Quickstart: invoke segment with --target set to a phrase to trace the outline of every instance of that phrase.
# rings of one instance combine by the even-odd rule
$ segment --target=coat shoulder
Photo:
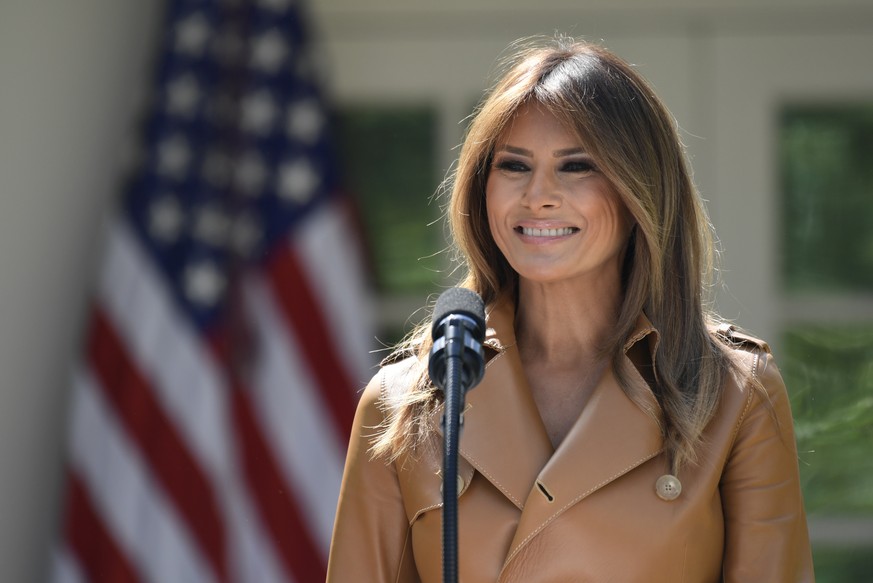
[[[416,358],[409,357],[387,364],[383,364],[364,388],[359,398],[357,407],[359,419],[380,426],[384,424],[391,411],[402,403],[404,397],[415,383],[415,372],[419,369]]]
[[[748,333],[742,330],[733,324],[725,323],[716,327],[713,331],[714,335],[724,344],[730,348],[737,350],[743,350],[751,352],[758,351],[763,351],[770,354],[770,348],[767,342]]]
[[[389,406],[403,400],[416,386],[420,377],[424,372],[424,366],[417,356],[408,356],[399,360],[384,364],[374,379],[378,378],[379,399],[384,405]]]
[[[765,410],[769,416],[778,418],[781,409],[787,409],[788,397],[784,382],[766,341],[751,335],[731,325],[723,325],[714,333],[725,348],[730,360],[730,368],[725,380],[722,396],[722,411],[732,411],[736,419],[736,432],[748,417]],[[790,425],[790,411],[787,417]]]
[[[768,368],[776,368],[768,366],[772,363],[772,356],[769,344],[764,340],[747,333],[732,324],[723,324],[714,330],[714,335],[726,350],[732,365],[732,374],[729,375],[741,391],[745,392],[752,387],[767,388],[761,387],[764,375]]]

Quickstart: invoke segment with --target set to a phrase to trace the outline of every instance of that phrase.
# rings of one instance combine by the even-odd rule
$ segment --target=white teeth
[[[553,229],[545,229],[522,227],[521,229],[523,234],[527,236],[540,237],[548,237],[563,236],[571,234],[573,232],[573,228],[569,227]]]

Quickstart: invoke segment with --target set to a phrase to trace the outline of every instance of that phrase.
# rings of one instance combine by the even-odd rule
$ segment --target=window
[[[873,108],[850,108],[790,108],[783,115],[782,148],[782,172],[784,189],[783,274],[786,291],[791,294],[830,293],[873,293]]]
[[[873,106],[794,106],[784,109],[780,123],[782,286],[786,301],[782,328],[785,357],[780,359],[794,410],[804,496],[813,529],[817,581],[866,581],[873,573],[873,436]]]
[[[399,106],[381,104],[348,106],[341,109],[337,120],[338,140],[344,175],[344,186],[356,200],[362,221],[378,294],[377,335],[380,342],[390,346],[400,339],[411,327],[426,316],[423,310],[428,294],[444,284],[447,259],[442,252],[446,245],[440,207],[434,197],[440,178],[437,172],[437,152],[438,116],[435,108],[425,105]]]

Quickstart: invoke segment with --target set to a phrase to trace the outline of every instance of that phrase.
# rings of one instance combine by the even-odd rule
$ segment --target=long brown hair
[[[461,285],[480,293],[487,306],[506,294],[517,294],[517,276],[492,239],[486,214],[485,188],[495,144],[517,111],[525,104],[534,103],[558,117],[566,127],[578,135],[637,223],[627,248],[624,297],[610,346],[616,370],[621,376],[622,346],[643,311],[661,334],[655,362],[658,383],[654,390],[664,412],[664,445],[675,469],[694,458],[704,428],[716,409],[724,376],[733,367],[729,354],[708,330],[717,318],[705,300],[711,284],[713,251],[711,225],[693,183],[675,121],[644,79],[630,65],[600,46],[558,37],[544,45],[521,49],[472,117],[450,185],[451,195],[447,210],[450,230],[466,273]],[[421,327],[394,355],[417,353],[423,369],[416,382],[393,395],[388,404],[386,423],[372,451],[393,458],[427,438],[426,418],[440,397],[427,380],[423,368],[430,345],[428,326]]]

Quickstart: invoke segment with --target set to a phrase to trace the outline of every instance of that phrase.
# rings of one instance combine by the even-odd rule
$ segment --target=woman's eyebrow
[[[522,148],[504,144],[498,148],[498,151],[505,151],[510,153],[529,157],[533,157],[533,152],[529,150]]]
[[[573,147],[569,148],[560,150],[553,152],[553,156],[557,158],[567,156],[580,154],[584,154],[586,153],[584,149],[580,147]]]
[[[498,147],[498,151],[505,151],[509,153],[530,157],[533,157],[533,152],[530,150],[506,144]],[[553,152],[553,156],[557,158],[571,155],[584,154],[586,153],[584,149],[580,147],[571,147]]]

